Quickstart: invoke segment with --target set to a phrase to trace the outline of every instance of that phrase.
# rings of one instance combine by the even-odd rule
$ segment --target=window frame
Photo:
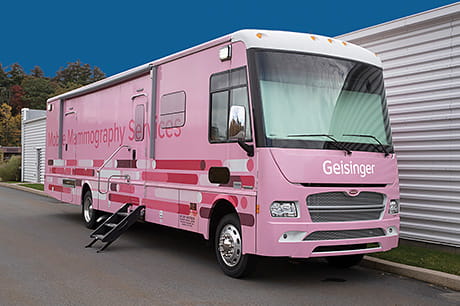
[[[246,124],[250,123],[249,124],[249,130],[251,133],[250,137],[245,139],[245,142],[253,142],[253,135],[252,126],[250,100],[248,72],[246,64],[245,66],[234,68],[219,72],[211,74],[209,78],[209,99],[208,132],[208,139],[209,143],[213,144],[226,143],[235,143],[239,140],[228,138],[228,130],[229,112],[231,105],[232,96],[231,91],[235,89],[242,88],[246,87],[247,107],[247,111],[249,115],[246,119]],[[211,138],[212,126],[212,98],[213,94],[220,93],[222,92],[228,92],[227,104],[228,110],[226,116],[226,140],[214,140]],[[211,78],[218,75],[226,74],[230,74],[238,70],[244,70],[245,79],[245,83],[241,85],[230,86],[216,90],[212,90],[211,84],[212,86]]]
[[[164,129],[179,128],[184,127],[186,123],[186,115],[187,99],[187,95],[185,90],[179,90],[177,91],[176,91],[164,94],[160,97],[159,108],[159,125],[160,129]],[[184,96],[184,107],[183,112],[181,112],[167,113],[162,115],[161,111],[162,109],[162,100],[165,96],[169,96],[174,94],[178,94],[183,92]],[[181,125],[175,125],[162,127],[160,124],[161,122],[161,118],[163,115],[180,114],[178,113],[183,113],[183,124]]]

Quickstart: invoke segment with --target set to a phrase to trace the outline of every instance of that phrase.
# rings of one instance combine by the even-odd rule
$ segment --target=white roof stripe
[[[125,71],[102,80],[48,99],[48,103],[54,101],[61,99],[67,99],[95,91],[99,89],[114,85],[128,79],[134,78],[147,73],[152,67],[204,50],[229,41],[240,41],[244,42],[247,48],[263,48],[281,50],[285,50],[326,55],[359,61],[381,67],[381,61],[375,54],[365,49],[350,43],[343,44],[340,40],[323,36],[304,33],[264,30],[241,30],[228,35],[224,36],[185,50]],[[261,38],[256,35],[259,33],[263,34]],[[316,39],[311,39],[313,35]]]

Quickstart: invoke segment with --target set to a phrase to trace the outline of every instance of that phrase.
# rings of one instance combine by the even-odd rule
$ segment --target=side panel
[[[255,252],[255,219],[256,159],[248,157],[245,151],[241,149],[237,143],[209,143],[210,76],[216,73],[246,66],[246,50],[243,43],[234,43],[232,52],[233,58],[229,61],[220,61],[218,52],[224,45],[209,49],[157,67],[157,107],[155,151],[155,159],[152,163],[152,169],[141,173],[147,185],[145,204],[147,208],[145,220],[201,233],[208,238],[210,216],[213,205],[220,199],[225,200],[233,205],[240,215],[245,243],[243,252]],[[185,92],[185,121],[181,124],[181,117],[172,121],[168,104],[181,102],[169,102],[170,94]],[[210,167],[228,167],[231,179],[228,184],[213,184],[209,182],[208,176]],[[250,189],[242,189],[242,185],[250,186]],[[174,113],[178,113],[176,108]]]
[[[50,115],[48,128],[49,144],[54,145],[48,156],[47,177],[49,183],[47,189],[50,194],[67,202],[80,204],[84,185],[89,186],[92,192],[94,206],[100,210],[112,212],[125,203],[146,205],[146,221],[201,233],[207,238],[212,210],[216,203],[223,200],[233,205],[239,216],[242,225],[244,253],[255,253],[257,162],[255,157],[250,158],[236,142],[212,143],[209,140],[210,97],[210,79],[213,74],[247,66],[246,49],[242,42],[233,43],[232,60],[224,61],[219,60],[219,51],[225,44],[210,48],[156,67],[156,99],[152,99],[151,93],[152,81],[149,74],[93,93],[63,101],[64,113],[69,106],[76,114],[62,115],[62,157],[59,156],[59,115],[57,111]],[[211,184],[208,177],[211,167],[226,167],[231,174],[227,184]],[[150,128],[152,100],[156,100],[156,120],[154,128]],[[154,146],[150,146],[151,130],[156,132]],[[155,148],[154,159],[149,159],[151,147]],[[63,195],[70,190],[71,198]]]
[[[47,144],[51,149],[47,156],[47,191],[53,196],[66,202],[80,204],[83,187],[87,184],[92,192],[95,208],[106,211],[114,211],[124,203],[130,202],[136,205],[140,203],[140,199],[144,194],[144,187],[138,167],[143,168],[148,162],[146,155],[150,133],[148,102],[151,84],[149,74],[118,85],[89,94],[64,101],[64,112],[62,118],[62,157],[59,157],[59,108],[55,107],[53,111],[48,113]],[[137,112],[137,121],[135,116],[140,104],[143,112]],[[60,101],[54,101],[50,103],[57,106]],[[72,197],[65,196],[70,191]],[[59,197],[55,190],[60,191]],[[99,177],[97,169],[101,170]],[[138,122],[141,124],[139,132]]]

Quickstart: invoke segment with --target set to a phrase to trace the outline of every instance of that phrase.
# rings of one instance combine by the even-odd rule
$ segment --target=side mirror
[[[246,136],[246,110],[244,106],[233,105],[235,106],[231,106],[230,110],[228,126],[228,134],[230,140],[236,140],[242,149],[247,152],[248,157],[254,157],[254,146],[250,145],[245,142]]]
[[[233,105],[230,109],[228,128],[229,140],[245,140],[246,122],[246,111],[244,106]]]

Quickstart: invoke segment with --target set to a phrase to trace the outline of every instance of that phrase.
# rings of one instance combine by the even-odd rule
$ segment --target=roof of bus
[[[382,68],[381,60],[372,52],[356,45],[333,38],[323,36],[303,33],[267,30],[241,30],[210,41],[171,55],[145,64],[120,73],[60,95],[48,99],[48,102],[75,97],[117,84],[129,79],[148,73],[151,67],[159,65],[200,51],[226,42],[234,42],[241,41],[245,43],[247,49],[254,48],[259,48],[290,51],[326,55],[363,62]]]
[[[376,54],[368,50],[353,44],[349,43],[333,38],[318,35],[303,33],[281,31],[251,30],[242,30],[231,34],[232,41],[243,41],[247,49],[254,48],[259,48],[281,50],[326,55],[348,59],[367,63],[378,67],[382,67],[382,63]]]

